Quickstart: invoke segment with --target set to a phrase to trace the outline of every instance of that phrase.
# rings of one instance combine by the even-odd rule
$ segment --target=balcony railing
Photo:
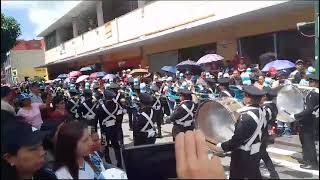
[[[226,1],[156,1],[126,14],[99,27],[70,40],[55,48],[49,50],[45,52],[46,64],[52,62],[63,59],[74,57],[94,51],[100,48],[105,48],[116,44],[151,35],[157,34],[170,29],[174,31],[178,29],[178,27],[185,26],[193,22],[203,19],[210,18],[210,21],[213,21],[233,16],[285,2],[286,1],[254,1],[240,2],[234,1],[230,2]]]

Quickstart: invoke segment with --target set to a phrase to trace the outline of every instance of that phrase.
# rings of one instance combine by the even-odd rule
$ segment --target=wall
[[[262,17],[246,21],[240,21],[237,23],[228,24],[226,23],[222,26],[201,29],[195,32],[190,32],[186,35],[178,35],[171,38],[160,41],[157,43],[150,44],[143,47],[144,54],[148,55],[156,53],[188,47],[203,44],[214,42],[218,42],[217,47],[217,53],[223,55],[227,59],[232,59],[237,51],[237,38],[260,34],[279,31],[284,30],[295,29],[298,22],[304,22],[313,21],[314,16],[314,12],[312,8],[306,8],[301,10],[289,13],[284,14],[276,13],[271,16]],[[224,48],[222,44],[227,44]]]
[[[18,51],[12,51],[10,52],[11,60],[11,66],[12,68],[16,68],[18,73],[17,78],[18,76],[18,81],[24,81],[24,77],[30,77],[39,76],[35,70],[34,67],[44,65],[44,51],[40,50],[22,50]]]

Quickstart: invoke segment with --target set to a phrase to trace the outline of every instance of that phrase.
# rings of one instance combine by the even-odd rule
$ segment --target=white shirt
[[[79,170],[79,179],[94,179],[94,172],[90,165],[85,161],[84,162],[84,168],[80,169]],[[64,166],[60,168],[55,172],[57,179],[73,179],[67,167],[65,166]]]

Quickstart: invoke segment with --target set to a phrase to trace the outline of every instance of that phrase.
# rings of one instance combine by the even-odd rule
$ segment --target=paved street
[[[292,136],[290,137],[283,137],[277,138],[275,144],[269,146],[267,150],[269,154],[272,159],[278,173],[281,179],[319,179],[319,171],[313,170],[306,170],[299,167],[300,165],[296,159],[302,157],[302,151],[300,142],[298,136]],[[171,142],[172,140],[171,132],[172,126],[171,124],[166,124],[162,126],[163,138],[155,140],[157,144],[158,143]],[[125,142],[126,147],[133,145],[132,131],[129,131],[129,128],[127,120],[127,115],[124,119],[123,127]],[[230,157],[226,156],[228,157],[220,158],[226,170],[226,175],[228,178],[229,172]],[[261,162],[261,173],[264,178],[269,178],[269,174],[267,170],[264,166],[264,162]],[[319,154],[319,145],[317,145],[317,154]]]

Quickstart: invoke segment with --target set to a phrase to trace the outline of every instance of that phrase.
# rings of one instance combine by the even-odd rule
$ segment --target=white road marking
[[[309,170],[300,168],[300,164],[296,163],[294,163],[287,161],[274,158],[271,158],[273,162],[278,164],[278,165],[286,167],[297,171],[304,172],[312,174],[316,176],[319,176],[319,170]]]
[[[292,155],[296,153],[300,153],[299,152],[287,150],[282,149],[273,147],[268,147],[267,150],[267,152],[274,153],[274,154],[287,155],[287,156]]]

